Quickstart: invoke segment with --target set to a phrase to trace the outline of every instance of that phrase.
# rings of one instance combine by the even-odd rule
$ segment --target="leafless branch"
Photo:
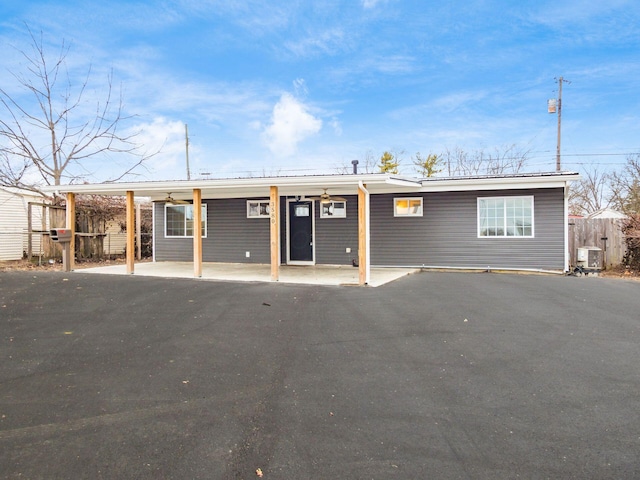
[[[88,117],[81,112],[87,102],[85,97],[92,71],[90,64],[83,80],[74,88],[70,75],[66,68],[66,60],[70,47],[63,41],[58,53],[51,63],[44,46],[42,31],[38,37],[27,27],[31,40],[31,51],[18,50],[27,62],[26,73],[12,73],[19,86],[32,95],[33,104],[26,103],[9,94],[6,89],[0,88],[0,141],[0,152],[3,156],[0,166],[0,181],[7,182],[37,184],[36,177],[41,183],[59,185],[63,179],[72,182],[86,175],[86,162],[96,157],[101,158],[108,154],[115,154],[133,160],[116,179],[120,179],[132,174],[154,156],[144,153],[140,144],[136,141],[137,133],[123,133],[122,124],[134,117],[124,114],[121,88],[114,95],[113,72],[108,75],[104,101],[96,103],[94,114]],[[43,134],[51,139],[43,142]]]
[[[609,189],[609,175],[596,166],[591,166],[584,169],[581,173],[582,179],[578,182],[572,184],[569,193],[569,206],[572,214],[586,215],[611,206],[611,193]]]

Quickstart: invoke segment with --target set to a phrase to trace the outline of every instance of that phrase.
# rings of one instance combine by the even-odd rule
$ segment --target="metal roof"
[[[204,198],[251,198],[269,196],[270,186],[277,186],[279,195],[290,196],[303,196],[320,195],[325,188],[333,195],[357,194],[359,183],[364,184],[371,194],[444,191],[481,190],[523,188],[546,188],[562,186],[568,181],[578,180],[580,176],[573,172],[552,172],[554,173],[491,175],[465,177],[435,177],[420,179],[388,174],[349,174],[230,178],[189,180],[179,180],[81,184],[50,186],[43,188],[44,192],[108,195],[118,196],[125,195],[127,191],[133,191],[136,196],[149,197],[153,200],[161,200],[169,194],[176,199],[192,199],[193,189],[200,189]]]

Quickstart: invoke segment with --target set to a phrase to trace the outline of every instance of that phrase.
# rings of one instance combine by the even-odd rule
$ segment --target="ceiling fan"
[[[319,200],[321,204],[325,204],[329,203],[333,201],[337,201],[342,202],[346,201],[346,199],[341,197],[334,196],[330,196],[327,192],[328,188],[323,188],[324,191],[320,196],[316,197],[306,197],[310,200]]]
[[[190,202],[183,200],[174,199],[171,195],[171,192],[168,192],[167,197],[165,197],[163,201],[166,203],[172,204],[177,205],[175,204],[181,205],[186,204],[190,204]]]

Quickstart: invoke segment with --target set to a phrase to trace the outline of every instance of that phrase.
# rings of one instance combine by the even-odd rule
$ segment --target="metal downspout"
[[[569,207],[568,205],[569,191],[569,182],[565,180],[564,193],[564,247],[565,263],[565,272],[569,272],[570,268],[569,235],[568,214]]]
[[[156,227],[155,229],[156,221],[155,223],[156,217],[156,204],[152,202],[152,257],[152,261],[156,263]]]

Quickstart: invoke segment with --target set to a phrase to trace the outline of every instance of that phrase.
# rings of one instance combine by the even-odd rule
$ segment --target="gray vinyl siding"
[[[203,239],[203,262],[270,263],[270,234],[268,218],[250,219],[246,217],[246,199],[219,199],[202,201],[207,205],[207,237]],[[320,211],[318,203],[315,209],[315,247],[316,263],[321,264],[349,265],[357,258],[358,240],[358,215],[357,196],[346,197],[347,218],[320,218]],[[165,214],[164,203],[155,203],[155,257],[157,261],[193,261],[193,238],[165,238]],[[287,254],[286,249],[286,198],[280,198],[281,239],[281,263],[286,263]],[[250,258],[246,257],[246,251],[250,251]],[[346,253],[347,248],[351,248],[351,253]]]
[[[371,212],[370,241],[372,266],[416,266],[494,268],[526,268],[564,270],[564,193],[562,188],[529,190],[404,194],[372,195],[370,200]],[[203,239],[203,262],[270,263],[270,234],[268,218],[251,219],[246,217],[246,199],[218,199],[204,201],[207,205],[207,237]],[[479,196],[534,196],[534,238],[477,238],[477,200]],[[318,203],[315,209],[315,259],[317,264],[349,265],[358,255],[358,208],[356,196],[347,196],[347,218],[321,218]],[[164,204],[158,202],[155,206],[155,260],[160,261],[193,261],[193,238],[166,238],[164,227]],[[393,198],[423,196],[423,217],[393,217]],[[281,262],[286,264],[286,197],[280,198],[281,237]]]
[[[357,196],[346,196],[346,218],[320,218],[320,206],[316,203],[315,224],[315,251],[317,264],[351,265],[353,260],[357,259],[358,251],[358,213]],[[351,253],[346,252],[347,247],[351,249]]]
[[[532,190],[431,193],[405,196],[423,196],[423,217],[393,217],[393,199],[404,195],[371,196],[371,265],[392,266],[409,266],[521,268],[564,270],[564,193],[562,188]],[[504,196],[523,196],[534,195],[534,238],[477,238],[477,197]]]
[[[247,218],[246,199],[218,199],[207,201],[209,212],[208,238],[203,241],[203,262],[258,263],[270,263],[270,233],[269,218]],[[250,252],[250,257],[246,258],[246,252]]]
[[[203,262],[258,263],[270,263],[270,237],[269,218],[247,218],[246,199],[216,199],[203,201],[207,206],[207,237],[202,239]],[[193,261],[193,238],[165,238],[164,222],[165,218],[164,204],[157,202],[154,228],[156,237],[155,246],[155,257],[157,261]],[[250,252],[250,257],[246,258],[246,252]]]
[[[153,227],[154,237],[154,257],[156,261],[193,261],[193,240],[190,238],[165,238],[165,204],[159,202],[153,204],[154,212],[154,223]]]

